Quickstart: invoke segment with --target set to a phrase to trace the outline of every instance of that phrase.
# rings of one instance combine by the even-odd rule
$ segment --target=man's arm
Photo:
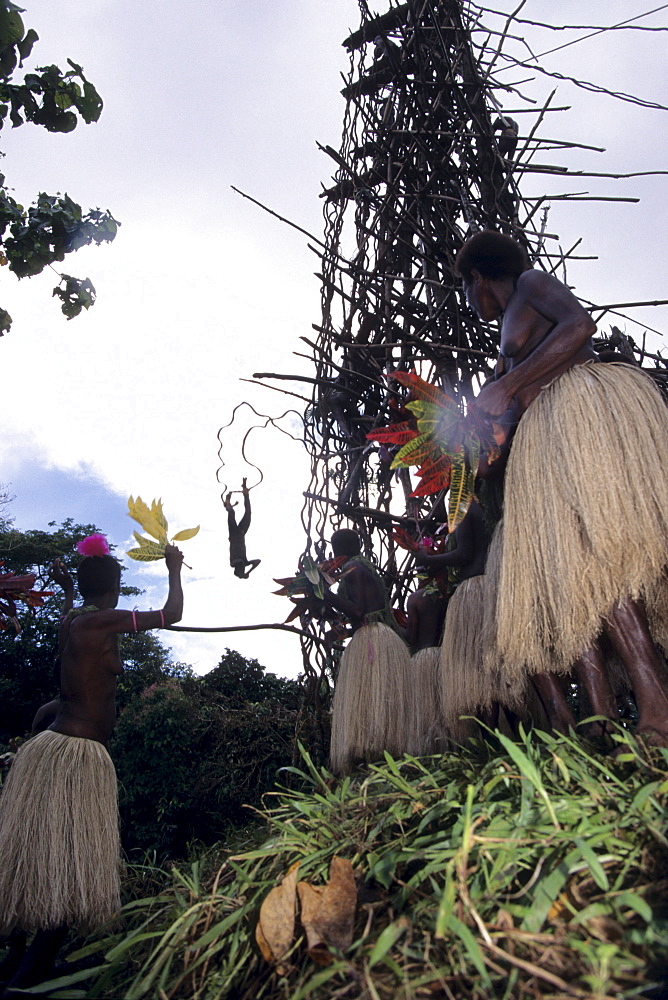
[[[74,584],[72,579],[62,560],[58,558],[53,561],[49,571],[49,578],[62,588],[64,593],[64,600],[61,612],[63,618],[72,609],[74,602]]]
[[[103,610],[94,615],[81,617],[79,628],[99,629],[108,633],[129,633],[149,630],[173,624],[181,620],[183,609],[183,594],[181,582],[181,567],[184,556],[176,546],[167,544],[165,558],[169,575],[169,587],[167,599],[161,611],[133,612],[113,609]]]
[[[476,553],[473,505],[463,520],[453,533],[455,547],[447,552],[435,555],[429,554],[424,550],[420,550],[415,557],[417,566],[422,566],[431,572],[453,567],[457,567],[470,564],[473,560]]]
[[[404,638],[408,645],[412,647],[417,643],[419,623],[418,602],[417,594],[414,592],[409,597],[407,603],[407,623],[405,631]]]
[[[325,602],[344,614],[349,619],[362,619],[367,612],[364,580],[365,572],[361,567],[355,566],[346,576],[346,582],[349,598],[346,598],[327,589],[324,596]]]
[[[484,387],[476,399],[477,408],[492,416],[498,416],[508,410],[517,396],[521,403],[523,391],[532,396],[549,381],[571,366],[577,356],[581,353],[597,329],[594,321],[568,288],[551,275],[530,269],[519,277],[514,301],[510,303],[504,318],[504,337],[508,336],[512,339],[513,326],[524,327],[530,322],[530,312],[537,313],[553,325],[549,332],[524,359],[494,382]]]

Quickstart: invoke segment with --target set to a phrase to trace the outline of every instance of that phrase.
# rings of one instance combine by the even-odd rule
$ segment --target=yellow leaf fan
[[[128,550],[127,555],[136,560],[145,562],[158,560],[164,558],[166,545],[168,544],[168,523],[163,512],[161,499],[153,500],[150,507],[139,497],[135,498],[130,496],[128,503],[128,513],[150,537],[133,532],[139,547]],[[184,529],[174,535],[170,542],[184,541],[194,537],[199,531],[199,524],[196,528]]]

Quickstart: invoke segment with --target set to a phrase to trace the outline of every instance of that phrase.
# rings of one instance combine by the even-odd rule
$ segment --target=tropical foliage
[[[28,122],[54,132],[71,132],[82,119],[86,124],[98,121],[102,108],[102,100],[80,65],[68,59],[69,69],[63,72],[55,65],[41,66],[15,81],[15,73],[30,55],[39,37],[34,29],[25,29],[21,9],[9,0],[0,0],[0,128],[9,120],[14,129]],[[114,240],[119,225],[109,212],[96,209],[85,212],[68,195],[40,193],[35,203],[27,210],[10,195],[4,175],[0,173],[0,265],[5,265],[19,278],[35,275],[80,247]],[[95,290],[89,278],[80,279],[61,273],[53,294],[60,299],[62,312],[69,320],[95,302]],[[0,308],[0,336],[11,328],[12,318],[6,310]]]
[[[303,755],[303,770],[287,769],[294,788],[285,788],[263,809],[267,839],[166,870],[134,869],[127,884],[135,893],[125,906],[123,928],[109,928],[68,958],[72,974],[60,980],[69,997],[194,998],[201,1000],[329,1000],[333,997],[386,1000],[439,996],[449,1000],[550,1000],[630,997],[664,974],[668,942],[666,822],[668,818],[668,750],[642,750],[628,733],[619,731],[617,759],[600,756],[575,739],[535,732],[514,743],[497,733],[493,743],[437,758],[386,760],[340,782]],[[80,968],[96,958],[95,968]]]
[[[128,501],[128,510],[129,516],[139,523],[144,530],[152,537],[148,538],[134,531],[133,534],[139,547],[128,551],[127,555],[138,561],[152,561],[164,558],[165,554],[165,548],[169,541],[168,536],[168,524],[163,511],[161,500],[153,500],[150,507],[139,497],[135,499],[131,496]],[[181,530],[172,537],[171,543],[187,540],[195,536],[199,531],[199,525],[194,528]]]
[[[489,462],[493,461],[498,453],[491,426],[480,419],[473,407],[463,416],[456,401],[437,386],[422,379],[413,372],[395,372],[390,377],[409,390],[412,398],[403,405],[410,415],[400,422],[368,432],[367,439],[383,444],[399,446],[390,467],[417,467],[418,485],[410,496],[421,497],[449,490],[448,524],[450,532],[455,530],[467,512],[474,493],[474,485],[481,453],[486,454]]]
[[[258,662],[228,649],[215,669],[200,678],[183,669],[180,676],[164,677],[129,698],[119,716],[111,748],[119,779],[123,842],[130,853],[151,851],[161,858],[185,857],[192,842],[209,845],[227,837],[230,831],[254,820],[253,808],[260,805],[262,795],[273,787],[278,767],[291,764],[300,698],[298,684],[267,674]]]
[[[288,596],[295,606],[286,619],[286,623],[304,616],[321,620],[330,620],[336,617],[331,607],[327,607],[324,602],[326,588],[338,582],[352,570],[343,568],[348,556],[340,556],[317,564],[311,556],[305,555],[300,560],[299,570],[295,577],[275,578],[274,582],[280,584],[280,590],[273,592],[278,596]]]
[[[34,574],[26,574],[6,573],[2,571],[3,565],[0,561],[0,631],[12,625],[17,634],[22,630],[18,616],[18,603],[22,603],[31,608],[37,608],[42,606],[46,597],[51,596],[53,592],[45,591],[37,591],[33,589],[36,578]]]

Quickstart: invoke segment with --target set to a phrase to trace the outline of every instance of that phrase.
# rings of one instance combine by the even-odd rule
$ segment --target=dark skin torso
[[[447,605],[447,599],[442,595],[435,593],[428,593],[422,588],[410,594],[407,603],[407,616],[406,639],[412,651],[416,652],[422,649],[440,645]]]
[[[108,609],[89,613],[62,624],[60,637],[61,649],[61,694],[59,710],[55,720],[49,728],[62,734],[96,740],[106,746],[114,728],[116,717],[115,699],[117,679],[123,670],[119,654],[117,633],[108,632],[104,626],[110,615],[116,616],[120,613]],[[119,612],[130,617],[128,632],[133,629],[130,612]]]
[[[343,567],[350,570],[346,577],[347,597],[327,592],[326,599],[331,605],[344,614],[350,621],[354,633],[364,624],[364,618],[371,613],[382,610],[385,606],[386,600],[382,585],[372,572],[363,563],[355,562],[354,556]]]
[[[490,538],[484,521],[482,509],[477,501],[473,500],[464,519],[454,532],[455,548],[443,554],[432,555],[422,551],[416,555],[416,564],[424,567],[429,573],[436,573],[451,567],[457,567],[461,570],[460,581],[483,574]]]
[[[117,680],[123,669],[119,655],[118,634],[159,628],[180,621],[183,609],[183,597],[180,575],[183,555],[175,545],[167,545],[165,559],[169,575],[169,593],[162,611],[133,612],[115,609],[120,594],[117,589],[90,600],[98,609],[63,621],[59,632],[60,670],[60,698],[57,716],[48,729],[64,735],[94,740],[106,746],[113,731],[116,717],[115,700]]]
[[[477,409],[492,420],[497,440],[506,456],[516,423],[541,390],[557,377],[574,366],[598,360],[591,339],[596,329],[594,322],[570,291],[554,277],[535,270],[524,271],[515,282],[511,277],[498,280],[484,278],[475,269],[464,285],[469,304],[484,321],[502,318],[500,353],[496,380],[483,387],[475,401]],[[652,641],[643,604],[626,598],[610,609],[606,628],[626,669],[637,704],[639,717],[637,731],[659,745],[668,745],[668,677],[665,666]],[[603,668],[595,648],[583,652],[579,664],[579,677],[587,679],[594,714],[609,715],[610,691],[599,692],[596,681]],[[495,462],[486,469],[481,469],[480,474],[494,474]],[[551,675],[536,675],[539,681],[550,684]]]
[[[591,340],[596,328],[592,319],[568,288],[552,276],[536,270],[527,270],[514,281],[510,278],[494,280],[481,277],[474,270],[472,279],[464,285],[469,303],[483,320],[491,321],[502,317],[497,380],[483,387],[475,401],[477,409],[491,417],[502,417],[510,412],[516,421],[545,386],[560,374],[577,365],[597,359]]]

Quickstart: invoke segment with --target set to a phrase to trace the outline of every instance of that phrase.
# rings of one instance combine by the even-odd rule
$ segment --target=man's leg
[[[553,673],[537,673],[532,675],[531,680],[537,692],[548,718],[551,729],[567,736],[570,728],[575,729],[576,721],[572,711],[569,707],[561,677]]]
[[[668,746],[668,669],[665,662],[658,652],[651,636],[643,602],[626,599],[615,606],[612,611],[607,631],[625,667],[638,708],[638,717],[637,733],[645,736],[655,745]]]
[[[53,974],[56,957],[68,934],[68,928],[64,926],[54,929],[37,931],[30,945],[27,949],[16,971],[0,995],[0,998],[18,996],[14,991],[28,988],[48,980]]]
[[[246,565],[248,566],[247,572],[244,574],[244,578],[248,578],[251,572],[260,564],[261,560],[256,558],[255,560],[249,560]]]
[[[604,716],[611,720],[616,720],[618,716],[618,710],[615,697],[607,676],[605,660],[600,644],[597,642],[580,657],[574,664],[574,671],[577,681],[586,692],[593,715]],[[612,728],[602,721],[589,724],[588,733],[593,736],[603,736]]]

